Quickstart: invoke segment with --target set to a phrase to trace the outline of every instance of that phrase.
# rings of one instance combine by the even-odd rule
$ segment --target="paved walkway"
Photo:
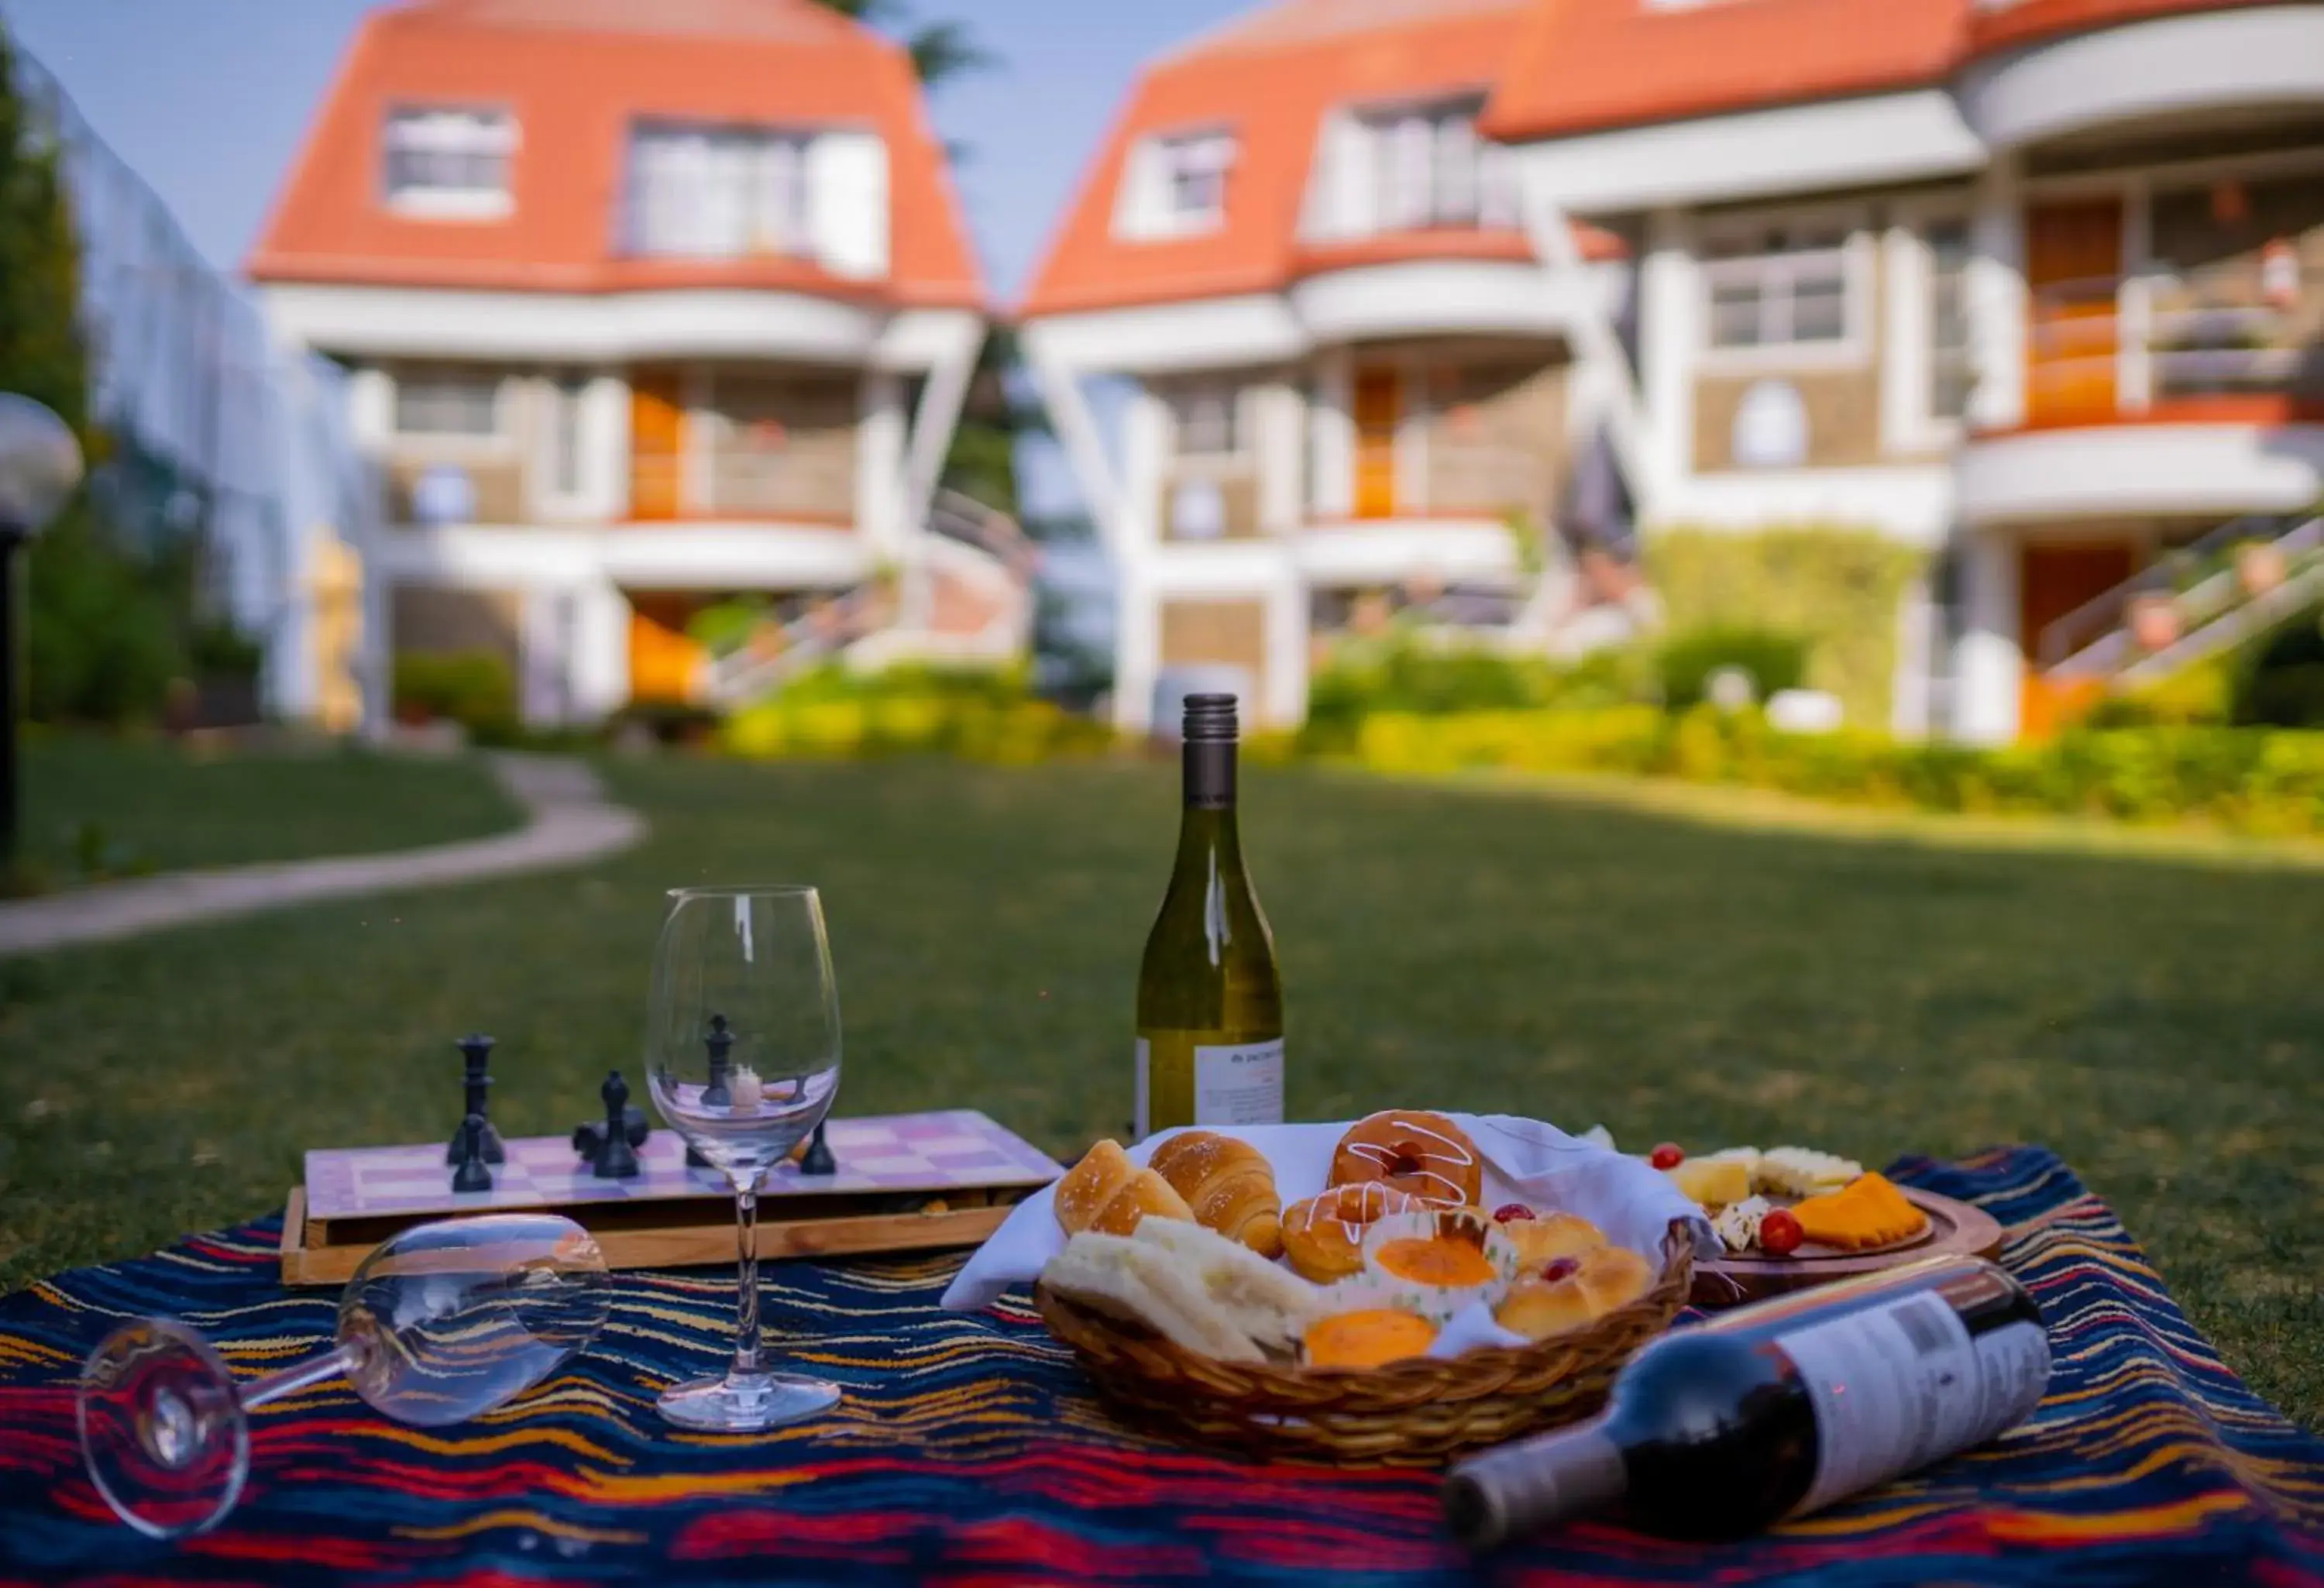
[[[383,854],[187,872],[100,885],[32,900],[0,905],[0,958],[126,937],[167,928],[318,901],[450,884],[577,864],[628,848],[642,838],[647,825],[637,813],[609,802],[592,769],[576,760],[500,752],[488,758],[497,780],[529,811],[528,824],[517,831],[484,839]]]

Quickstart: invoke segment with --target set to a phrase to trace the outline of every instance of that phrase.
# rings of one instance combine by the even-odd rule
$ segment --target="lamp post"
[[[18,732],[22,689],[18,666],[20,649],[17,619],[22,600],[17,589],[18,549],[48,526],[79,484],[84,468],[80,448],[69,427],[49,408],[19,394],[0,392],[0,877],[13,871],[17,858],[20,827]]]

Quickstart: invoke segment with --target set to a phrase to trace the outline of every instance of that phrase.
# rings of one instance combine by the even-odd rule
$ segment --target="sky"
[[[240,266],[369,0],[0,0],[14,35],[60,78],[94,127],[171,204],[197,247],[223,270]],[[1002,302],[1012,301],[1141,61],[1231,14],[1252,8],[1256,0],[907,0],[916,15],[970,17],[978,41],[1002,61],[998,69],[947,86],[931,106],[941,134],[972,152],[959,179],[993,289]]]

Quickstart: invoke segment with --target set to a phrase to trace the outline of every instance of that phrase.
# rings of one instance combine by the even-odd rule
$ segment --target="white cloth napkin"
[[[1687,1220],[1702,1256],[1718,1251],[1717,1239],[1702,1210],[1664,1175],[1643,1161],[1567,1134],[1545,1122],[1507,1115],[1479,1116],[1450,1114],[1477,1144],[1484,1167],[1482,1205],[1488,1210],[1518,1201],[1543,1214],[1563,1210],[1590,1219],[1613,1241],[1659,1264],[1662,1238],[1672,1219]],[[1019,1204],[1001,1228],[976,1251],[947,1289],[941,1305],[950,1310],[977,1310],[990,1306],[1012,1286],[1030,1283],[1065,1243],[1055,1216],[1053,1186]],[[1286,1206],[1325,1188],[1333,1153],[1352,1122],[1216,1128],[1249,1142],[1270,1160]],[[1451,1322],[1432,1354],[1449,1354],[1479,1343],[1517,1342],[1479,1305]],[[1128,1151],[1131,1161],[1141,1166],[1175,1131],[1161,1132]]]

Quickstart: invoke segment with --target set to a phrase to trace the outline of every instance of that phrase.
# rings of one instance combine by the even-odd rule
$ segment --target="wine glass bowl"
[[[332,1350],[241,1385],[200,1333],[173,1318],[140,1318],[115,1330],[87,1358],[76,1408],[85,1463],[102,1497],[123,1521],[152,1537],[178,1538],[214,1528],[236,1504],[249,1473],[249,1409],[342,1375],[375,1410],[407,1426],[441,1426],[475,1418],[522,1394],[592,1340],[610,1312],[612,1280],[595,1240],[572,1221],[549,1214],[503,1214],[418,1225],[391,1237],[365,1259],[341,1294]]]
[[[838,1399],[837,1388],[819,1380],[769,1371],[760,1365],[755,1230],[758,1195],[766,1177],[828,1114],[840,1084],[841,1040],[835,983],[819,894],[810,886],[677,888],[658,941],[650,996],[646,1058],[650,1091],[659,1114],[735,1188],[738,1219],[738,1344],[727,1373],[677,1386],[659,1399],[664,1417],[684,1426],[726,1431],[754,1431],[801,1419],[827,1408]]]

